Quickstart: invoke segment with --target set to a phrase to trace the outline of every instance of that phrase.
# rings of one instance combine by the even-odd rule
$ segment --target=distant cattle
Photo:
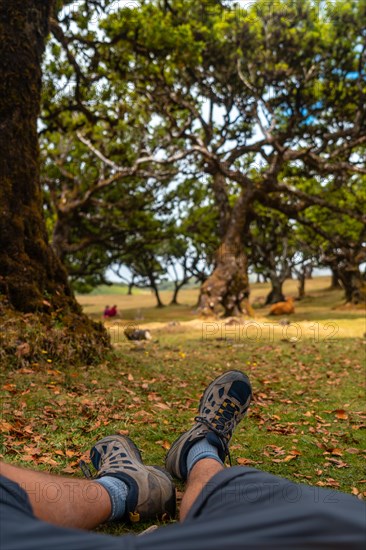
[[[269,312],[269,315],[286,315],[295,313],[294,304],[294,300],[292,297],[288,297],[285,302],[279,302],[272,305]]]
[[[115,317],[117,314],[117,306],[115,305],[114,304],[111,308],[107,305],[104,311],[103,316],[105,318]]]

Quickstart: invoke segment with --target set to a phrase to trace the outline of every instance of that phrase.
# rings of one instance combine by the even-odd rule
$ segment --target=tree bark
[[[333,276],[337,278],[338,282],[344,290],[346,302],[354,304],[362,304],[366,305],[366,281],[365,274],[361,274],[360,266],[366,259],[366,252],[363,245],[356,246],[351,243],[348,247],[344,246],[328,252],[324,257],[325,263],[331,268]]]
[[[175,286],[172,299],[171,300],[170,305],[179,305],[177,298],[178,298],[178,294],[183,285],[184,284],[179,285],[175,284]]]
[[[154,275],[150,274],[148,275],[150,283],[150,287],[155,296],[157,301],[157,306],[155,307],[161,308],[165,307],[164,303],[161,300],[158,286],[156,283],[156,281]]]
[[[341,289],[342,287],[339,281],[339,277],[337,273],[333,268],[332,270],[331,283],[330,290],[334,290]]]
[[[43,205],[39,169],[39,154],[37,132],[37,119],[40,108],[41,86],[41,61],[48,29],[48,20],[52,5],[52,1],[22,0],[0,0],[0,175],[1,179],[0,192],[0,306],[14,312],[49,314],[61,311],[65,325],[67,313],[71,317],[74,331],[78,320],[85,333],[96,331],[96,326],[83,316],[68,283],[66,271],[49,244],[43,214]],[[108,340],[106,334],[98,327],[100,346]],[[91,341],[93,334],[87,334]]]
[[[223,307],[225,316],[235,316],[243,313],[242,302],[248,299],[249,295],[248,260],[243,248],[243,239],[246,226],[249,205],[252,197],[251,191],[247,190],[242,192],[232,210],[225,234],[216,255],[216,265],[214,270],[201,287],[199,303],[199,310],[204,315],[217,314]],[[249,314],[249,304],[246,310]]]
[[[268,295],[267,296],[265,304],[266,305],[274,304],[280,302],[285,301],[285,298],[282,289],[284,281],[277,277],[271,277],[271,282],[272,288]]]
[[[161,300],[159,290],[157,286],[155,284],[152,288],[153,291],[155,295],[157,302],[157,306],[155,307],[161,308],[165,307],[164,303]]]
[[[362,304],[366,305],[366,281],[361,273],[358,265],[348,265],[337,273],[342,286],[345,292],[345,296],[346,302],[354,304]]]
[[[305,288],[306,280],[310,280],[312,277],[312,272],[313,268],[312,264],[301,264],[299,269],[295,269],[295,273],[297,274],[298,284],[298,300],[302,300],[305,296]]]
[[[305,284],[306,278],[305,273],[303,270],[298,276],[298,299],[301,300],[305,297]]]
[[[42,211],[42,197],[39,174],[39,154],[36,123],[40,105],[41,81],[41,61],[44,48],[44,41],[48,31],[48,20],[51,2],[38,2],[30,0],[14,0],[10,2],[2,0],[0,4],[0,40],[1,44],[0,67],[2,77],[0,81],[0,125],[0,171],[2,183],[0,189],[1,214],[0,219],[0,292],[15,309],[25,312],[47,309],[45,301],[56,307],[68,306],[75,312],[79,310],[68,284],[66,272],[49,246]]]

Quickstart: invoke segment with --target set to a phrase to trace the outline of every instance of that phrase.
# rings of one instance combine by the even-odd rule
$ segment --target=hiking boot
[[[166,456],[165,464],[168,472],[178,478],[185,480],[188,474],[186,461],[189,450],[199,440],[206,438],[209,443],[217,448],[220,459],[224,462],[227,455],[230,459],[228,446],[234,430],[248,410],[252,395],[251,385],[247,376],[239,371],[233,370],[225,373],[214,380],[206,389],[200,401],[199,408],[199,414],[195,419],[196,423],[191,429],[180,436],[172,445]]]
[[[133,522],[144,520],[160,518],[175,517],[176,505],[175,487],[169,474],[162,468],[155,466],[144,466],[140,452],[132,440],[125,436],[119,435],[112,435],[99,440],[90,451],[90,459],[98,473],[97,478],[108,476],[116,477],[125,482],[128,487],[128,493],[126,507],[126,515],[123,519],[129,519]]]

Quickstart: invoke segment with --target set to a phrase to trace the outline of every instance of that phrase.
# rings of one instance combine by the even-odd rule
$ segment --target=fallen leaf
[[[66,450],[66,452],[65,453],[67,457],[74,457],[74,456],[79,454],[80,453],[70,450]]]
[[[120,430],[116,433],[123,435],[127,435],[129,434],[129,430]]]
[[[343,409],[338,409],[331,411],[335,414],[336,418],[344,420],[348,419],[348,415],[346,411]]]
[[[9,432],[13,430],[13,426],[9,423],[5,421],[0,421],[0,431],[4,433],[5,433]]]
[[[346,449],[346,452],[350,454],[359,454],[360,452],[360,450],[356,448],[350,448]]]
[[[237,463],[240,465],[255,464],[255,461],[252,460],[247,458],[242,457],[244,458],[239,457],[238,459],[237,457]]]
[[[169,450],[171,446],[171,444],[166,440],[160,440],[155,442],[159,445],[166,450]]]
[[[291,454],[289,455],[287,455],[283,460],[283,462],[288,462],[294,459],[296,459],[297,455]]]
[[[157,408],[163,410],[170,410],[170,407],[167,405],[163,403],[156,403],[152,406],[155,408]]]
[[[67,473],[74,474],[75,472],[75,467],[73,467],[69,465],[67,466],[63,469],[62,470],[63,473]]]
[[[343,453],[339,448],[335,448],[330,451],[332,455],[339,456],[343,456]]]
[[[299,450],[295,449],[293,449],[289,451],[291,455],[300,456],[302,454]]]
[[[2,386],[2,390],[3,389],[9,392],[13,393],[17,391],[17,389],[16,385],[11,383],[7,383]]]
[[[57,461],[56,461],[50,457],[44,456],[39,459],[38,458],[38,463],[47,464],[55,466],[59,466],[58,465]]]

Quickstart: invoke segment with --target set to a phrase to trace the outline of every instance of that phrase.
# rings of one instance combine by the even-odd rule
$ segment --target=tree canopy
[[[227,314],[240,311],[242,301],[249,293],[245,245],[253,240],[251,233],[255,202],[269,212],[276,211],[290,221],[289,232],[296,222],[307,228],[307,235],[320,235],[329,246],[322,256],[325,266],[342,249],[341,240],[348,240],[346,227],[361,228],[365,222],[363,185],[365,140],[365,30],[362,24],[366,2],[277,2],[272,5],[259,1],[246,7],[213,1],[198,5],[189,0],[164,2],[150,1],[115,10],[110,2],[98,3],[86,2],[75,11],[65,8],[51,19],[52,38],[45,66],[45,77],[42,142],[46,156],[44,179],[50,197],[54,246],[76,277],[84,271],[101,272],[115,262],[127,265],[142,241],[154,248],[153,220],[168,227],[174,222],[186,243],[203,242],[200,226],[188,236],[184,229],[195,208],[209,207],[212,211],[210,249],[207,255],[214,269],[201,288],[201,308],[210,313],[223,305]],[[364,234],[356,228],[358,253],[342,255],[343,262],[356,273],[354,282],[346,293],[349,300],[361,300],[363,284],[359,266],[363,260]],[[342,219],[337,239],[321,220]],[[169,258],[159,252],[159,241],[153,257]],[[205,189],[205,206],[199,195]]]

